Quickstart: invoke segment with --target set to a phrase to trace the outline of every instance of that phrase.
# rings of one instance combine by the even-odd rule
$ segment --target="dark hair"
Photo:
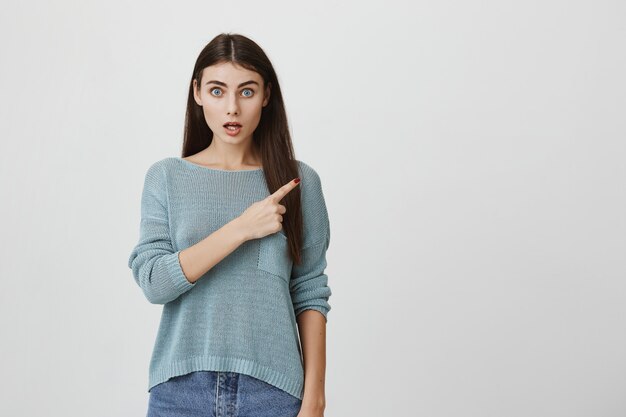
[[[259,123],[253,134],[253,144],[259,152],[268,189],[271,194],[286,183],[300,175],[295,157],[282,95],[275,71],[269,59],[264,52],[254,41],[240,34],[222,33],[210,41],[201,51],[196,61],[190,83],[185,119],[182,157],[193,155],[207,148],[212,142],[213,134],[206,122],[202,108],[194,101],[193,83],[195,79],[199,89],[202,84],[202,76],[204,68],[220,63],[231,63],[258,73],[263,79],[262,91],[268,86],[271,92],[268,104],[263,108]],[[303,231],[301,205],[300,185],[288,193],[281,201],[287,210],[283,217],[283,229],[288,239],[289,252],[294,263],[300,264],[300,253]]]

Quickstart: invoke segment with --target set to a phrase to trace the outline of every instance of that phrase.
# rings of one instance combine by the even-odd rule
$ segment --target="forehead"
[[[202,77],[203,83],[209,80],[218,80],[224,82],[230,86],[233,85],[250,80],[254,80],[262,84],[262,77],[257,72],[249,70],[240,66],[237,66],[229,62],[227,63],[223,63],[217,64],[204,68]]]

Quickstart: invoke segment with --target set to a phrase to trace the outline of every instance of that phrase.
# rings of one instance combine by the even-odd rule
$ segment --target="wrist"
[[[247,229],[241,224],[240,217],[238,217],[229,222],[230,229],[231,227],[232,232],[236,237],[239,244],[242,244],[249,240],[250,240],[249,234],[247,233]]]
[[[305,394],[303,398],[301,408],[314,411],[324,411],[326,404],[325,398],[323,394],[307,395]]]

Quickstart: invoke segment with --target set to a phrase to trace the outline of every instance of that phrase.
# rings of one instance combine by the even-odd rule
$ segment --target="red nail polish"
[[[297,178],[294,180],[296,184],[300,182],[300,178]]]

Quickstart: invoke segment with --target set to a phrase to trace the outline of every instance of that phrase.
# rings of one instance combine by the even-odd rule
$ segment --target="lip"
[[[229,125],[238,125],[239,127],[243,126],[238,122],[234,121],[230,122],[226,122],[223,126],[226,127]]]
[[[226,126],[228,125],[224,125],[224,131],[230,136],[235,136],[241,132],[243,126],[239,125],[238,128],[233,131],[229,130]]]

